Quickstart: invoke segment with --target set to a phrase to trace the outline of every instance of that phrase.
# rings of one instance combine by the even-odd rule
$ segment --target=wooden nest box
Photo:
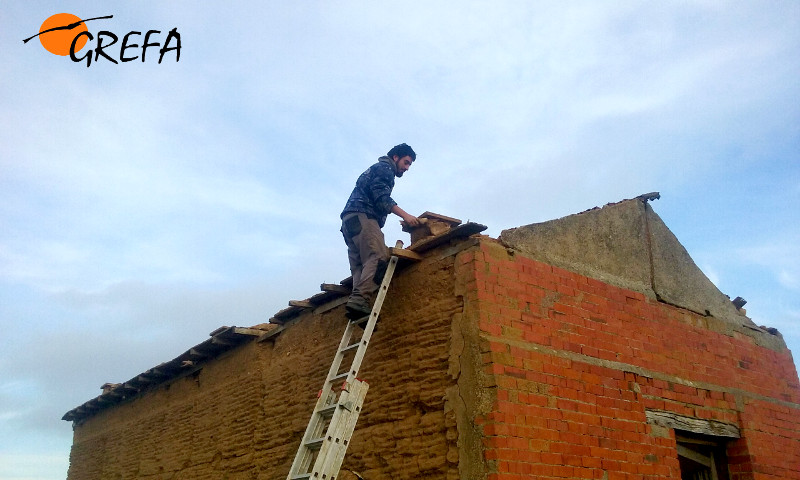
[[[454,227],[459,225],[463,222],[458,219],[426,211],[418,217],[420,221],[420,225],[416,227],[411,227],[405,222],[401,220],[402,230],[410,233],[412,245],[420,240],[445,233]]]

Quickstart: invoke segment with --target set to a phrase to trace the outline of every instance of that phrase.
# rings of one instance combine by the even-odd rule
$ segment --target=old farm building
[[[738,301],[731,301],[706,278],[649,204],[647,195],[559,219],[503,231],[498,239],[480,235],[485,226],[429,214],[429,229],[404,250],[358,376],[370,385],[340,473],[339,479],[639,479],[800,479],[800,388],[792,357],[778,331],[753,324]],[[345,326],[344,305],[349,288],[345,280],[275,313],[269,323],[246,328],[222,327],[188,351],[125,382],[105,385],[101,395],[66,413],[63,419],[74,423],[74,438],[68,479],[198,479],[264,480],[285,479]]]

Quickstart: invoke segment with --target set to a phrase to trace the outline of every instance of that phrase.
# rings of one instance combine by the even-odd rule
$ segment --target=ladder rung
[[[321,447],[324,440],[324,437],[319,437],[321,438],[314,439],[310,441],[305,443],[305,445],[308,449],[313,450],[319,450]]]
[[[330,383],[335,382],[335,381],[347,378],[349,374],[349,370],[348,372],[341,373],[331,378]]]
[[[330,418],[336,410],[338,404],[332,404],[327,406],[326,406],[318,411],[317,413],[323,417],[326,418]]]
[[[310,473],[306,473],[304,474],[296,475],[291,477],[290,476],[291,480],[304,480],[312,478]]]
[[[363,324],[367,323],[370,317],[369,315],[365,315],[365,316],[350,320],[351,324],[358,326],[360,326]]]
[[[353,344],[352,344],[342,349],[340,352],[344,353],[358,348],[361,344],[361,341],[358,342]]]

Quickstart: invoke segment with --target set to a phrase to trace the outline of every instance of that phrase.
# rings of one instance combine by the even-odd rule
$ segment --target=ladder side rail
[[[346,421],[346,416],[341,405],[349,401],[349,393],[347,389],[343,389],[337,402],[337,407],[330,419],[327,429],[324,431],[320,427],[324,424],[324,420],[319,412],[328,402],[323,401],[323,395],[318,400],[317,405],[302,440],[289,474],[288,478],[292,478],[292,475],[302,474],[310,470],[314,449],[308,447],[308,443],[321,438],[322,442],[317,454],[314,464],[318,464],[321,458],[325,458],[331,447],[329,438],[332,432],[341,430],[340,425]]]
[[[323,441],[313,466],[309,471],[313,477],[315,473],[321,473],[321,467],[324,462],[324,459],[327,458],[331,451],[331,449],[335,447],[332,436],[336,434],[341,429],[341,425],[346,422],[344,416],[347,413],[341,405],[339,405],[331,418],[328,428],[324,435]],[[346,391],[343,391],[342,396],[348,395]]]
[[[319,413],[324,408],[329,405],[329,398],[334,392],[332,380],[337,374],[344,356],[342,350],[349,345],[354,327],[354,323],[349,321],[342,337],[336,354],[327,375],[311,416],[301,440],[300,445],[290,468],[288,478],[308,470],[313,453],[305,444],[322,436],[327,433],[319,430],[324,421]],[[337,422],[340,408],[337,408],[328,426],[328,430]],[[352,384],[355,377],[349,374],[346,379],[342,379],[342,384]],[[322,452],[317,454],[317,460],[322,456]],[[339,395],[346,395],[345,391]],[[362,341],[359,348],[364,345]]]
[[[352,381],[357,375],[364,357],[381,309],[394,273],[398,260],[398,256],[392,256],[380,287],[369,319],[362,335],[362,340],[354,356],[351,366],[348,381]]]
[[[317,412],[324,404],[326,396],[324,390],[317,400],[316,405],[302,437],[301,438],[299,447],[289,471],[288,479],[302,470],[306,470],[314,453],[305,445],[313,436],[314,431],[318,429],[321,420]]]
[[[342,413],[333,431],[328,433],[329,439],[326,439],[329,446],[324,455],[320,451],[311,474],[320,474],[322,479],[326,473],[331,478],[336,477],[331,472],[338,472],[342,463],[360,413],[369,386],[365,381],[357,380],[352,384],[348,399],[349,405],[341,405]]]
[[[322,388],[304,433],[294,460],[290,468],[289,478],[302,470],[307,470],[313,453],[306,445],[309,441],[322,436],[324,432],[318,430],[323,421],[319,413],[323,408],[330,404],[328,401],[333,391],[331,380],[336,374],[340,367],[343,356],[341,351],[348,343],[352,334],[352,325],[348,322],[335,357]]]
[[[300,441],[300,445],[288,473],[287,479],[291,479],[296,474],[304,470],[307,470],[313,456],[313,451],[306,446],[306,444],[313,435],[314,430],[319,426],[320,419],[317,413],[318,409],[320,408],[323,397],[321,394],[310,420]]]
[[[352,339],[353,325],[349,320],[342,337],[333,362],[326,378],[326,383],[330,382],[338,373],[339,368],[341,367],[341,363],[344,357],[343,350],[350,345],[351,337]]]
[[[353,324],[348,322],[335,356],[326,378],[306,429],[301,439],[301,443],[290,470],[290,475],[301,469],[308,460],[311,454],[305,444],[310,441],[321,436],[325,432],[317,431],[322,421],[318,412],[328,405],[328,400],[333,392],[333,387],[331,383],[333,377],[336,376],[341,364],[343,357],[342,351],[349,343],[352,336]]]

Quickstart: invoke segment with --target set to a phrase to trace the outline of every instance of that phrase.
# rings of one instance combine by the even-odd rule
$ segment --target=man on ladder
[[[347,316],[352,319],[359,318],[370,314],[372,298],[382,279],[389,256],[381,228],[383,227],[389,213],[393,213],[401,217],[410,227],[418,226],[420,222],[418,218],[405,212],[391,197],[395,177],[401,177],[410,167],[416,157],[414,150],[406,144],[402,143],[394,147],[384,156],[360,175],[341,215],[342,223],[341,231],[348,249],[348,256],[353,283],[352,292],[346,306]]]

